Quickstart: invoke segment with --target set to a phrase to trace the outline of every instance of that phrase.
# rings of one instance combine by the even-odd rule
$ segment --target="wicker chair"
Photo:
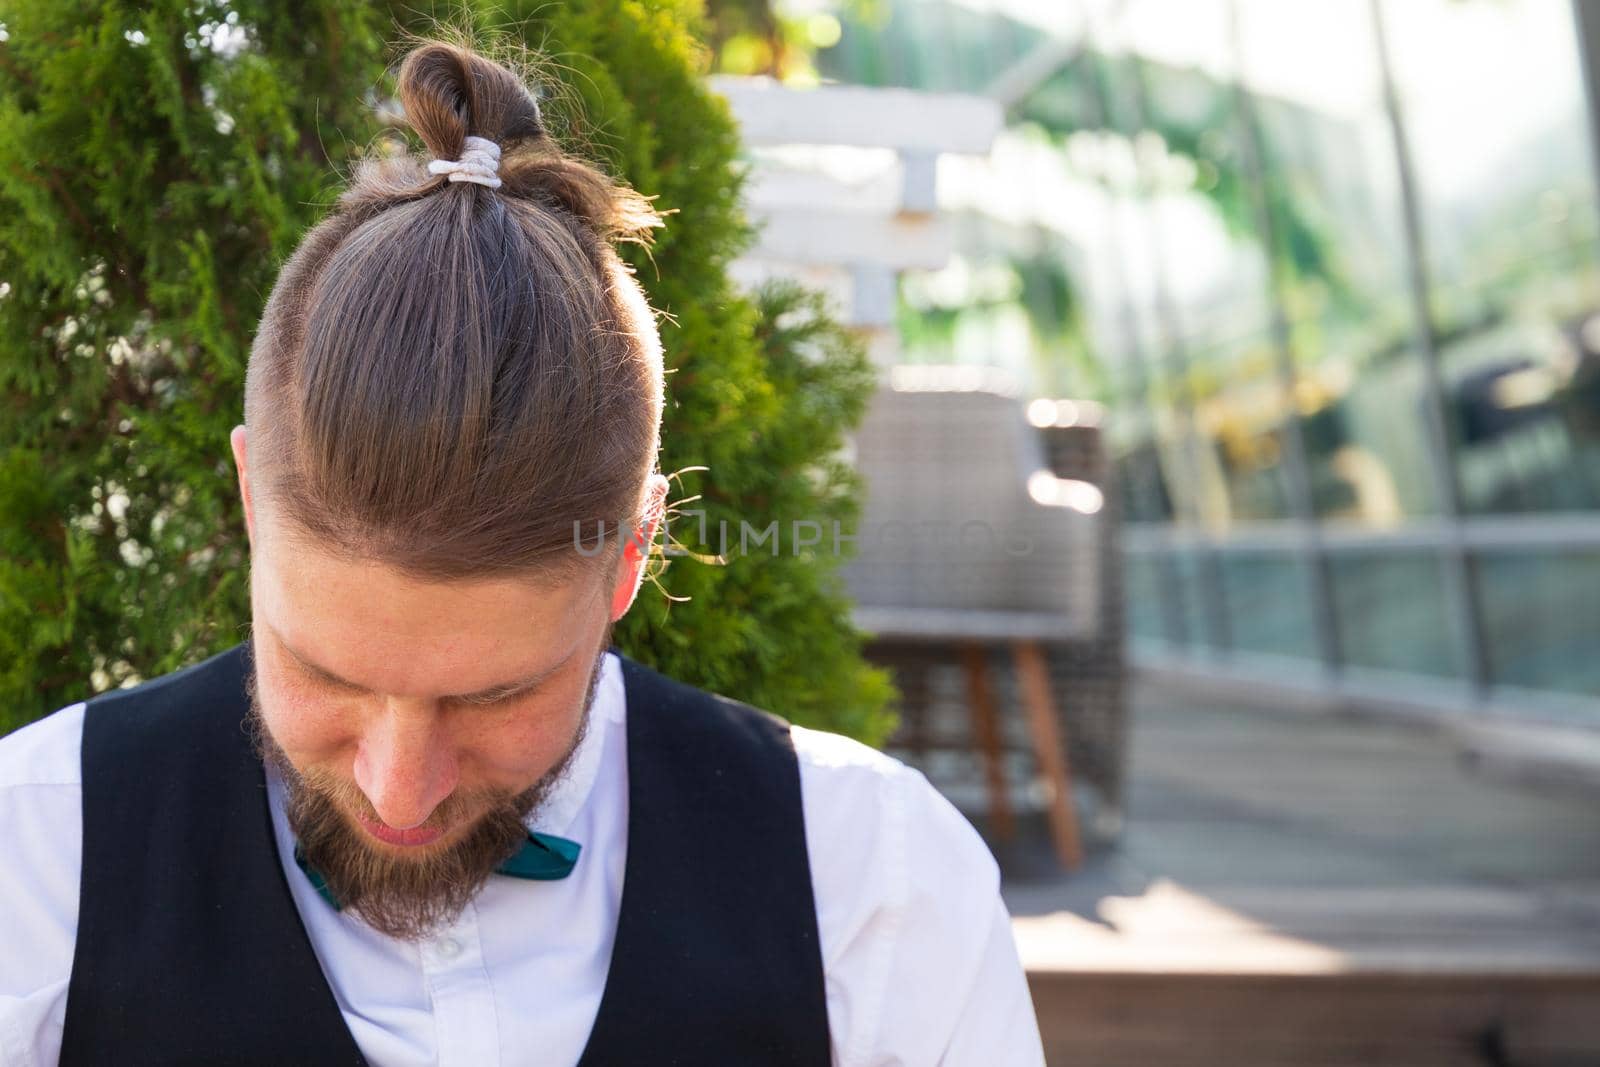
[[[1082,851],[1073,792],[1069,721],[1057,702],[1060,686],[1051,671],[1069,651],[1093,645],[1104,619],[1097,576],[1101,561],[1100,490],[1088,481],[1061,478],[1050,470],[1039,431],[1029,423],[1018,400],[967,368],[897,368],[889,385],[878,392],[854,440],[856,460],[867,489],[855,559],[845,569],[858,625],[871,636],[867,655],[893,669],[903,694],[903,735],[894,739],[914,755],[938,743],[929,730],[930,677],[957,663],[963,677],[969,736],[980,752],[994,828],[1009,836],[1012,826],[1001,697],[1014,694],[1025,713],[1027,745],[1045,783],[1052,836],[1064,866],[1076,867]]]

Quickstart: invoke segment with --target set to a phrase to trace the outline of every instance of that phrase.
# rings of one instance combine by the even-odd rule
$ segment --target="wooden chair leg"
[[[988,657],[985,647],[975,642],[962,645],[961,654],[973,727],[983,759],[992,829],[999,839],[1011,839],[1015,830],[1004,766],[997,708],[990,681]]]
[[[1019,640],[1012,643],[1012,653],[1035,752],[1040,767],[1049,781],[1053,795],[1050,802],[1049,818],[1056,851],[1064,867],[1070,872],[1081,865],[1083,856],[1066,745],[1065,728],[1058,717],[1044,658],[1038,642],[1030,640]]]

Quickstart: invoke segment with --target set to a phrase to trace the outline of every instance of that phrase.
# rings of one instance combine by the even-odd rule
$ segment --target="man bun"
[[[459,160],[470,135],[494,142],[502,152],[498,173],[502,186],[495,191],[426,172],[427,160],[408,157],[367,159],[358,165],[353,182],[341,201],[350,208],[373,207],[372,201],[396,201],[452,189],[462,196],[509,195],[570,216],[605,241],[627,240],[645,242],[662,220],[647,198],[566,152],[550,136],[537,97],[524,78],[505,65],[464,46],[442,41],[427,41],[407,54],[398,72],[398,95],[406,120],[433,159]]]
[[[398,93],[407,120],[435,158],[454,159],[459,155],[469,134],[497,142],[507,155],[523,142],[536,142],[547,136],[538,102],[525,84],[507,68],[467,49],[436,41],[408,53],[399,71]]]

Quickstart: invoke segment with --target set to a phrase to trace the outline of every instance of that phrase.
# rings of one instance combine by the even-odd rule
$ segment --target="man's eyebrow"
[[[571,657],[570,653],[554,665],[523,679],[491,686],[473,693],[447,696],[442,699],[466,703],[488,703],[518,695],[536,688],[563,667]],[[306,671],[326,681],[342,687],[363,692],[370,692],[367,688],[342,677],[315,662],[292,647],[273,628],[273,633],[281,647]]]

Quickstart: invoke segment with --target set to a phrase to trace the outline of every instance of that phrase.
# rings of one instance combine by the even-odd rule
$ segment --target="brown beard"
[[[406,941],[420,941],[456,919],[499,865],[516,852],[527,839],[526,819],[544,803],[553,787],[565,776],[586,733],[608,639],[595,658],[578,727],[562,758],[527,790],[517,793],[492,788],[450,793],[423,825],[461,834],[455,842],[438,848],[422,847],[414,857],[375,847],[354,820],[359,816],[382,821],[356,783],[320,768],[298,770],[268,731],[259,704],[253,660],[249,660],[245,681],[250,707],[247,724],[259,757],[277,769],[285,786],[287,818],[307,864],[315,869],[343,910],[353,912],[381,933]],[[471,820],[464,833],[454,829]]]

